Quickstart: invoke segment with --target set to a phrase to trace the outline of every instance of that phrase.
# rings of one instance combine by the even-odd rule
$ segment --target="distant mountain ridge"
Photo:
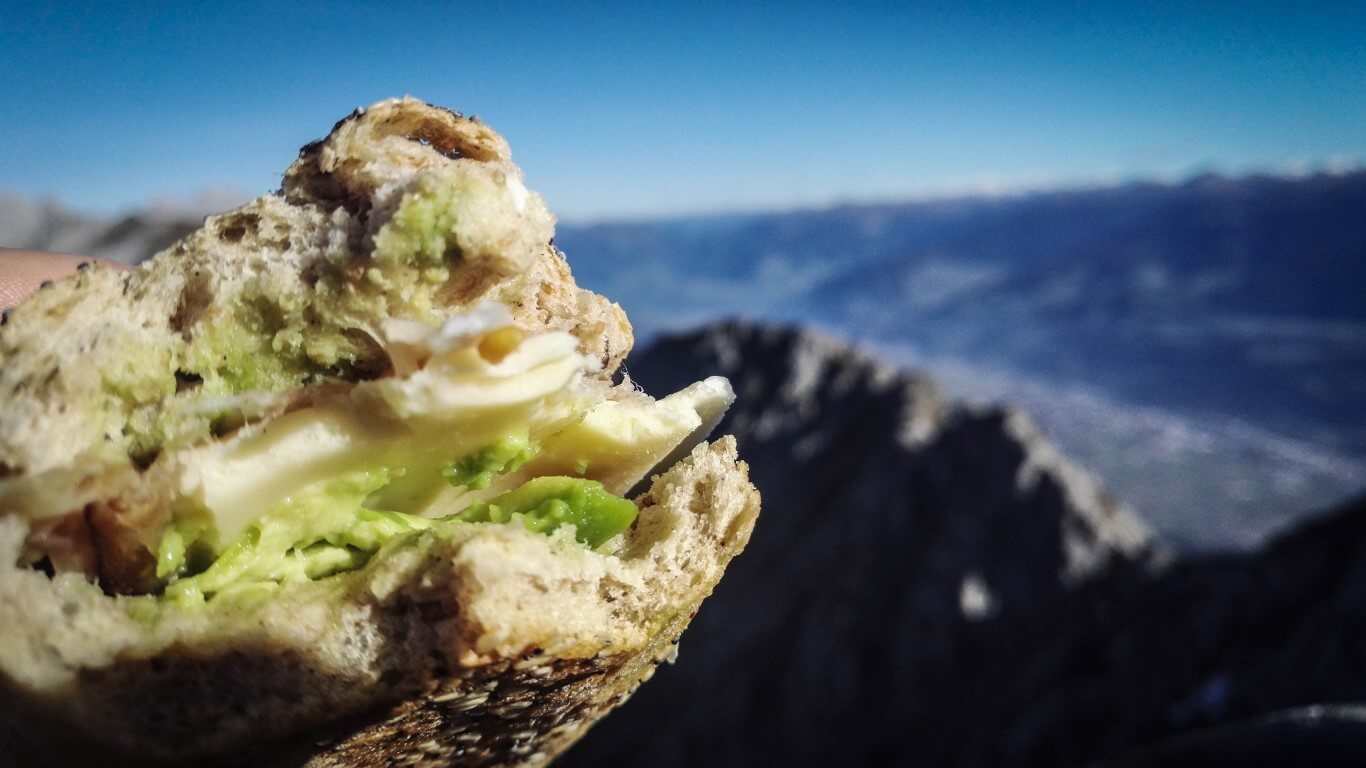
[[[583,283],[620,301],[646,338],[731,316],[823,327],[937,374],[958,396],[1021,403],[1040,416],[1045,430],[1159,527],[1196,546],[1253,545],[1278,524],[1366,488],[1366,302],[1360,301],[1366,266],[1366,170],[1297,178],[1204,176],[1176,185],[1140,183],[1001,198],[838,208],[804,212],[563,228],[558,238]],[[1058,409],[1057,402],[1086,402],[1084,411]]]
[[[1341,407],[1366,403],[1366,302],[1359,300],[1366,267],[1366,171],[1295,178],[1204,176],[1179,185],[1138,184],[1007,198],[842,208],[825,211],[564,229],[558,238],[586,284],[646,310],[635,314],[644,333],[688,327],[701,315],[732,314],[823,324],[868,341],[913,342],[927,354],[966,356],[1090,381],[1133,398],[1234,415],[1261,408],[1279,429],[1314,429],[1314,436],[1366,456],[1366,409]],[[1229,387],[1210,367],[1268,380],[1267,395]],[[645,298],[681,284],[680,300],[663,306]]]
[[[95,256],[129,264],[136,263],[167,247],[199,226],[201,218],[181,213],[135,213],[112,219],[75,213],[54,202],[40,202],[0,192],[0,247],[53,251]]]
[[[1166,191],[1138,221],[1113,222],[1090,238],[1064,243],[1043,263],[1006,269],[926,306],[887,287],[916,284],[926,269],[918,258],[904,253],[899,260],[844,274],[835,283],[816,287],[815,292],[858,296],[858,306],[843,308],[858,322],[882,324],[875,335],[898,336],[897,322],[920,321],[943,353],[991,355],[1027,370],[1056,370],[1071,378],[1085,378],[1128,397],[1237,416],[1254,411],[1267,423],[1289,433],[1306,433],[1362,456],[1366,451],[1366,410],[1350,408],[1366,402],[1366,303],[1360,300],[1366,268],[1366,173],[1295,180],[1204,178]],[[1143,209],[1144,193],[1134,189],[1129,207]],[[956,264],[1000,264],[963,255]],[[1260,387],[1229,385],[1256,379]]]

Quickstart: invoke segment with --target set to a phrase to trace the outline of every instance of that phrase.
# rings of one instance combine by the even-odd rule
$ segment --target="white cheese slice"
[[[480,342],[510,322],[505,310],[482,307],[418,338],[412,326],[399,327],[406,360],[413,366],[406,375],[357,384],[350,391],[242,431],[227,440],[181,452],[174,456],[180,479],[179,493],[213,515],[222,542],[237,536],[261,513],[309,484],[357,470],[379,468],[431,478],[432,493],[439,489],[441,467],[518,430],[538,437],[561,428],[591,403],[581,403],[584,394],[570,391],[591,363],[576,351],[577,343],[568,333],[550,332],[531,336],[515,330],[491,358]]]
[[[684,456],[714,428],[736,397],[727,379],[718,376],[706,379],[657,401],[604,401],[592,407],[581,421],[557,433],[545,441],[537,458],[524,467],[520,474],[527,476],[554,475],[575,475],[599,481],[613,494],[626,494],[657,467],[671,465]]]
[[[411,321],[392,321],[384,327],[385,344],[396,369],[393,377],[362,383],[320,398],[306,407],[245,427],[221,441],[176,451],[163,457],[175,480],[175,509],[207,512],[215,523],[220,544],[233,540],[265,512],[311,484],[356,471],[387,469],[396,480],[382,492],[403,511],[438,517],[460,512],[475,500],[490,497],[537,476],[568,475],[601,481],[608,491],[623,496],[658,467],[673,464],[707,436],[735,398],[727,379],[714,376],[657,401],[642,397],[606,401],[604,388],[577,385],[598,364],[578,353],[576,339],[564,332],[528,333],[514,326],[505,308],[487,303],[436,328]],[[440,473],[445,466],[511,435],[527,436],[541,447],[535,459],[477,492],[447,484]],[[30,500],[8,487],[0,499],[24,514]]]

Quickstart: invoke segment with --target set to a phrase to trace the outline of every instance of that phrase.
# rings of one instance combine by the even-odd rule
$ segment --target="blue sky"
[[[576,220],[790,207],[1183,176],[1208,170],[1237,172],[1366,165],[1366,4],[1149,4],[1127,11],[1109,3],[952,5],[944,4],[689,4],[666,10],[645,4],[488,6],[430,3],[243,4],[231,9],[198,4],[19,5],[0,2],[0,190],[56,199],[87,211],[114,212],[216,190],[253,195],[272,189],[296,150],[358,104],[405,93],[481,116],[508,137],[531,182],[564,218]]]

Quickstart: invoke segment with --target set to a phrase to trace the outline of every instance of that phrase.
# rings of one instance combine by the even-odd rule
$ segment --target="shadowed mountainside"
[[[1287,707],[1366,699],[1366,505],[1360,503],[1281,536],[1260,553],[1171,560],[1139,520],[1100,491],[1094,480],[1059,455],[1021,413],[1003,409],[967,410],[944,401],[927,378],[894,370],[827,338],[803,332],[733,323],[663,340],[629,361],[630,375],[653,392],[671,391],[703,374],[728,374],[741,398],[718,430],[736,434],[765,501],[754,539],[683,640],[681,657],[566,756],[564,765],[1083,765],[1191,729],[1233,722]]]

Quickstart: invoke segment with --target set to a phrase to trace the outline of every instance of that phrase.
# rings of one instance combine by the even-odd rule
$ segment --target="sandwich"
[[[0,755],[6,765],[500,766],[546,764],[675,655],[680,635],[751,534],[760,504],[732,438],[707,439],[735,395],[724,378],[709,378],[657,400],[640,391],[621,370],[633,336],[621,307],[577,285],[553,239],[554,218],[511,160],[506,141],[481,121],[411,99],[396,99],[354,112],[298,154],[277,192],[205,221],[200,229],[127,273],[93,265],[36,293],[6,316],[0,331]]]

